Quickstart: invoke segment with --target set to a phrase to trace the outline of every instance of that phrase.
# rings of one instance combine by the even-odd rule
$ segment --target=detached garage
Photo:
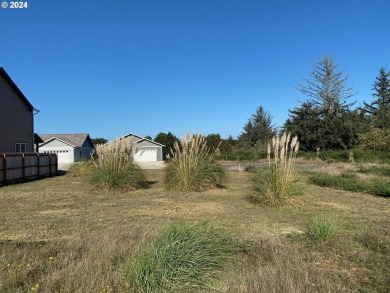
[[[106,144],[106,146],[110,146],[109,145],[119,141],[129,141],[136,146],[136,152],[134,155],[134,162],[156,162],[163,161],[163,149],[164,145],[161,144],[149,139],[141,137],[137,135],[130,133],[113,141]]]
[[[136,142],[137,146],[137,151],[134,156],[134,161],[137,162],[149,162],[162,161],[163,159],[163,150],[162,152],[163,145],[148,139],[144,138]]]
[[[94,146],[88,134],[42,134],[38,136],[40,136],[44,142],[39,145],[39,152],[44,153],[56,153],[58,157],[58,163],[72,163],[84,160],[90,159],[92,153],[94,149]]]

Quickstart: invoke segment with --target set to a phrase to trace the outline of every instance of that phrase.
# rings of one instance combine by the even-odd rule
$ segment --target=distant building
[[[58,163],[72,163],[77,162],[82,160],[86,160],[91,158],[91,154],[94,150],[94,146],[88,134],[39,134],[43,141],[39,146],[39,152],[44,153],[56,153],[58,157]]]
[[[163,161],[163,149],[164,145],[161,144],[149,139],[130,133],[113,141],[106,143],[107,146],[116,142],[124,140],[129,140],[130,142],[135,144],[136,148],[136,152],[134,155],[134,162],[152,162]]]

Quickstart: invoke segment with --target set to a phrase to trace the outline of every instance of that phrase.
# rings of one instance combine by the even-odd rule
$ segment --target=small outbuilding
[[[88,134],[40,134],[40,136],[44,142],[39,145],[39,152],[44,153],[56,153],[58,157],[58,163],[72,163],[84,160],[90,159],[92,153],[94,149],[94,146]]]
[[[163,161],[163,149],[164,145],[161,144],[149,139],[130,133],[115,140],[111,142],[107,143],[107,145],[123,140],[128,140],[136,145],[136,151],[134,155],[134,162],[154,162]]]

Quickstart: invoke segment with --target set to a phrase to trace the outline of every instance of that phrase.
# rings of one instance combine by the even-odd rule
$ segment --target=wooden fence
[[[57,175],[58,165],[57,154],[49,153],[8,153],[6,154],[0,154],[0,185],[6,185],[13,182],[18,181],[23,181],[29,179],[38,178],[48,176],[53,176]]]

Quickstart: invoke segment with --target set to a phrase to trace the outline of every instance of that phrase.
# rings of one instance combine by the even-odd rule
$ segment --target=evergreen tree
[[[91,140],[92,142],[95,146],[99,144],[104,144],[108,142],[109,141],[105,138],[92,138]]]
[[[177,137],[170,132],[167,133],[161,132],[157,134],[154,140],[154,141],[164,145],[165,146],[164,151],[164,159],[169,153],[171,156],[171,151],[173,148],[174,143],[179,140]]]
[[[276,130],[274,125],[272,123],[272,116],[261,106],[259,106],[256,111],[249,120],[244,126],[244,131],[239,135],[238,140],[243,144],[250,147],[264,150],[268,141],[276,134]]]
[[[355,103],[347,103],[347,100],[356,94],[351,87],[345,85],[350,75],[345,75],[343,71],[338,71],[338,64],[334,62],[333,58],[326,56],[319,60],[314,67],[314,70],[310,74],[310,78],[303,78],[307,85],[298,84],[298,90],[305,95],[311,98],[314,107],[320,109],[324,116],[328,114],[337,113],[347,109]]]
[[[376,79],[373,85],[373,95],[376,99],[370,104],[364,103],[366,112],[369,114],[375,127],[389,129],[390,127],[390,72],[386,72],[385,68],[381,68],[379,74]]]
[[[348,103],[348,99],[352,97],[355,93],[352,88],[347,86],[346,82],[349,76],[338,70],[338,64],[334,62],[331,57],[325,56],[316,63],[313,70],[310,74],[310,78],[302,78],[306,83],[305,85],[299,84],[298,89],[300,92],[309,97],[308,101],[302,103],[300,107],[290,110],[290,117],[283,127],[294,135],[298,135],[300,142],[301,150],[314,151],[318,148],[323,149],[344,149],[356,146],[358,137],[355,117],[356,113],[352,114],[350,107],[355,103]]]
[[[300,143],[300,149],[304,151],[314,151],[318,148],[322,148],[324,147],[321,141],[320,132],[320,128],[321,122],[319,110],[314,107],[314,103],[311,101],[307,101],[302,104],[301,107],[297,107],[292,110],[289,110],[290,114],[289,113],[290,118],[286,122],[284,126],[284,130],[298,136]]]

